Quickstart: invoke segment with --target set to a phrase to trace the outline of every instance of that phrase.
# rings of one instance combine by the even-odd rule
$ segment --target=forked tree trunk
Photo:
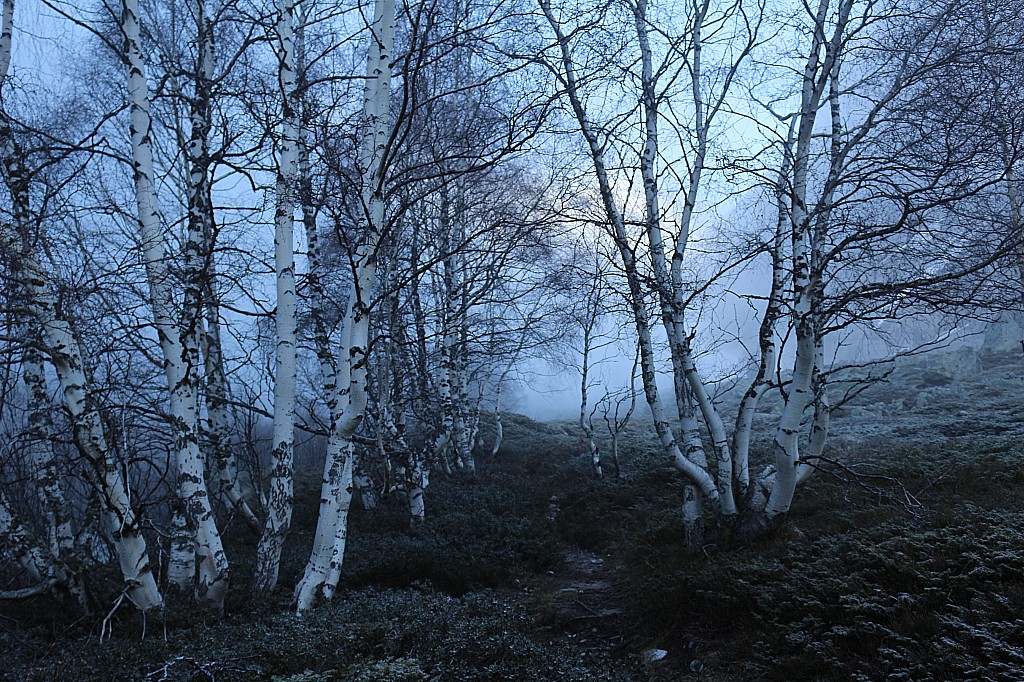
[[[832,79],[842,37],[852,8],[852,0],[842,0],[833,35],[827,41],[824,28],[830,0],[820,0],[815,17],[815,28],[804,72],[794,157],[790,201],[794,331],[796,339],[796,350],[788,397],[775,434],[773,449],[776,469],[770,495],[764,509],[763,523],[774,523],[788,512],[800,477],[799,440],[803,415],[812,398],[818,330],[817,320],[820,283],[815,272],[815,245],[817,240],[812,230],[808,209],[808,178],[815,120],[825,89]]]
[[[659,152],[659,98],[657,93],[652,51],[649,43],[645,0],[638,0],[634,6],[635,27],[641,56],[641,102],[644,118],[644,143],[640,159],[640,167],[644,189],[646,213],[646,229],[664,328],[669,340],[678,409],[688,435],[686,449],[694,452],[699,441],[699,431],[695,430],[690,405],[694,404],[699,407],[712,437],[717,466],[716,473],[722,514],[734,517],[737,511],[732,492],[732,462],[729,444],[722,420],[698,375],[684,322],[685,314],[681,282],[675,282],[666,259],[662,227],[656,164]],[[702,15],[694,18],[694,67],[699,78]],[[690,188],[694,193],[699,185],[701,165],[694,170]],[[681,265],[684,247],[677,247],[672,261]],[[694,463],[706,470],[706,463],[699,463],[704,456],[703,447]],[[687,496],[697,501],[697,496],[691,493]],[[704,113],[698,108],[698,121]],[[681,227],[687,231],[688,223]],[[689,436],[696,433],[697,440]]]
[[[22,360],[22,377],[28,396],[28,428],[29,448],[34,468],[33,477],[47,525],[47,546],[53,558],[69,557],[74,549],[74,538],[51,440],[53,426],[49,393],[46,384],[43,356],[36,343],[37,335],[29,324],[21,323],[19,327],[26,345]],[[27,243],[31,222],[30,178],[23,161],[23,155],[3,105],[11,56],[14,6],[14,0],[4,0],[0,33],[0,154],[5,184],[10,194],[14,230],[20,234],[22,247]],[[18,287],[15,279],[15,288],[21,288],[20,294],[30,298],[29,292],[23,287]],[[19,258],[18,250],[8,249],[9,256]],[[31,258],[27,252],[22,257]]]
[[[70,582],[66,565],[40,542],[33,535],[13,512],[8,499],[4,493],[0,490],[0,545],[11,558],[20,565],[33,584],[25,588],[0,591],[0,604],[4,601],[25,599],[49,593],[59,586],[72,589],[76,583]],[[84,600],[84,593],[76,593],[83,607],[88,607]]]
[[[172,442],[177,468],[177,493],[192,533],[198,571],[194,594],[198,603],[216,612],[222,612],[229,579],[229,567],[206,487],[204,460],[200,451],[198,425],[198,355],[197,328],[200,317],[202,259],[200,255],[201,245],[190,238],[185,249],[186,283],[181,321],[176,320],[172,284],[163,241],[164,231],[160,222],[155,184],[148,88],[141,48],[138,0],[122,0],[121,26],[124,37],[124,58],[127,70],[132,146],[139,228],[154,320],[164,360],[164,371],[169,395]]]
[[[47,386],[42,354],[36,346],[36,334],[28,333],[23,336],[32,341],[23,354],[22,375],[28,394],[29,405],[28,426],[29,449],[33,468],[33,481],[46,524],[46,546],[48,554],[52,559],[52,567],[48,570],[76,601],[79,608],[86,613],[91,610],[83,573],[83,565],[76,547],[70,516],[70,508],[61,483],[61,475],[52,442],[54,428],[51,413],[53,408]]]
[[[795,134],[795,125],[791,125],[783,151],[783,160],[775,190],[777,210],[776,226],[771,249],[772,267],[772,281],[765,312],[759,327],[759,358],[757,371],[738,408],[733,438],[734,472],[740,495],[746,497],[750,491],[749,450],[754,418],[758,404],[771,385],[778,361],[778,349],[776,339],[776,326],[782,315],[782,305],[785,294],[785,275],[786,255],[784,251],[790,223],[786,191],[791,167],[793,138]]]
[[[605,159],[604,147],[591,127],[586,111],[580,98],[567,38],[547,2],[541,0],[541,7],[556,36],[564,72],[561,76],[566,96],[588,147],[598,183],[602,205],[611,225],[613,238],[622,261],[627,281],[630,306],[637,332],[642,380],[647,401],[661,445],[673,466],[695,483],[716,513],[722,512],[721,496],[714,481],[706,470],[686,458],[681,450],[665,411],[656,382],[656,364],[649,317],[640,274],[638,270],[633,249],[629,241],[623,217],[617,206]]]
[[[610,456],[615,478],[621,478],[622,474],[619,456],[619,448],[620,436],[630,422],[636,406],[637,394],[635,381],[637,368],[640,360],[638,353],[636,353],[631,371],[628,392],[628,407],[625,413],[620,416],[620,411],[624,400],[618,397],[614,398],[614,411],[611,406],[612,398],[608,398],[610,404],[605,412],[604,417],[610,438]]]
[[[354,259],[354,274],[341,342],[341,360],[338,364],[337,397],[333,398],[332,423],[321,493],[320,510],[313,550],[295,594],[296,611],[301,614],[313,607],[318,599],[329,600],[333,595],[339,579],[347,538],[347,517],[352,495],[353,444],[350,438],[363,420],[367,399],[367,362],[369,355],[369,301],[376,283],[377,250],[385,228],[384,180],[385,160],[391,128],[389,104],[392,54],[395,30],[395,0],[376,0],[367,61],[367,77],[364,92],[364,132],[358,164],[362,177],[362,197],[366,220],[363,237]]]

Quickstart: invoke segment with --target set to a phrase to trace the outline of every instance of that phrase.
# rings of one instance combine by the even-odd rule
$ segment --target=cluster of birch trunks
[[[499,454],[504,394],[545,361],[581,376],[579,424],[595,474],[620,473],[616,443],[639,398],[647,403],[662,457],[686,479],[681,517],[692,549],[703,547],[708,525],[745,534],[768,532],[786,517],[799,485],[825,455],[831,411],[896,358],[945,344],[968,320],[1019,312],[1024,273],[1017,168],[1024,145],[1024,58],[1018,13],[992,3],[826,0],[800,6],[764,0],[612,0],[594,4],[543,0],[275,0],[102,0],[92,12],[58,0],[38,1],[92,52],[100,76],[50,112],[31,87],[16,19],[31,15],[5,0],[0,41],[0,162],[5,190],[0,217],[5,322],[2,415],[6,439],[0,493],[0,545],[18,587],[0,595],[13,600],[51,593],[88,611],[98,606],[86,578],[92,565],[114,559],[124,582],[113,603],[158,611],[170,595],[222,613],[232,573],[223,534],[248,527],[257,544],[253,594],[275,591],[294,506],[296,434],[317,436],[326,447],[313,546],[291,602],[299,614],[332,597],[343,571],[350,502],[399,495],[414,525],[426,520],[430,475],[475,474],[477,458]],[[633,384],[602,399],[613,449],[603,460],[593,428],[596,352],[607,330],[635,355]],[[751,464],[759,402],[771,391],[782,396],[759,468]],[[713,353],[726,337],[745,354],[738,367],[722,373]],[[743,395],[734,414],[725,414],[717,395],[727,385]],[[242,446],[264,422],[271,430],[267,451]],[[840,352],[855,341],[872,343],[870,356]],[[493,412],[494,429],[481,429],[482,413]]]

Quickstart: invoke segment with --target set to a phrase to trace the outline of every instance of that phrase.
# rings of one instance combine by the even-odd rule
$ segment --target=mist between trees
[[[290,589],[299,615],[332,598],[344,568],[350,504],[374,507],[383,495],[404,499],[414,526],[430,516],[430,478],[473,473],[501,455],[503,414],[541,361],[578,380],[578,432],[596,477],[620,475],[615,439],[629,421],[651,415],[662,457],[686,482],[679,521],[695,551],[709,533],[741,541],[775,531],[827,449],[830,411],[884,375],[893,360],[952,343],[976,322],[1019,320],[1024,270],[1018,171],[1024,146],[1024,7],[1015,2],[818,0],[809,4],[755,0],[474,1],[134,0],[84,2],[4,0],[0,51],[0,135],[3,316],[0,415],[4,434],[0,533],[7,600],[48,593],[89,614],[118,605],[156,612],[169,601],[221,612],[228,589],[260,595]],[[298,584],[277,584],[294,503],[296,439],[314,442],[323,473],[313,548]],[[253,580],[238,584],[224,538],[246,526],[258,537]],[[758,404],[769,393],[785,405],[763,439],[771,443],[767,468],[750,465]],[[120,594],[98,592],[88,581],[94,566],[112,561],[123,578]],[[596,360],[614,347],[629,370],[622,381],[597,382]],[[871,343],[871,356],[843,351],[854,341]],[[600,451],[594,434],[610,433],[611,452]]]

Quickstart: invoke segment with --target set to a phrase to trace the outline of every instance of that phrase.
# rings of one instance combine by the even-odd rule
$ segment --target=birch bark
[[[96,472],[96,480],[101,489],[98,499],[102,501],[101,512],[104,527],[113,540],[128,599],[141,611],[162,608],[163,602],[152,572],[145,539],[141,532],[120,467],[107,445],[102,418],[92,396],[90,383],[85,373],[81,350],[68,321],[58,314],[57,299],[47,274],[33,256],[24,250],[20,236],[8,223],[0,223],[0,243],[11,252],[26,254],[15,260],[16,268],[12,275],[15,280],[24,283],[29,309],[40,325],[61,387],[73,427],[76,444]]]
[[[293,240],[299,153],[299,104],[296,91],[295,10],[293,0],[278,0],[277,36],[280,41],[278,77],[282,91],[283,111],[276,192],[277,202],[275,221],[275,258],[277,301],[276,321],[277,333],[275,376],[273,448],[271,454],[272,469],[266,521],[257,552],[255,587],[258,593],[269,593],[277,584],[281,551],[289,530],[293,503],[293,468],[296,366],[296,303]]]
[[[201,257],[199,244],[190,239],[185,248],[186,282],[181,326],[177,323],[155,187],[148,88],[142,51],[138,0],[122,0],[121,28],[124,38],[123,56],[127,71],[132,147],[139,229],[155,324],[164,360],[164,369],[169,395],[172,436],[177,468],[177,489],[194,541],[198,574],[194,592],[197,602],[213,611],[222,612],[229,579],[229,567],[206,488],[204,461],[200,452],[198,432],[198,348],[196,328],[199,320]]]
[[[362,179],[362,199],[365,213],[364,233],[354,260],[354,277],[346,311],[342,343],[343,356],[338,364],[337,403],[345,402],[344,409],[333,418],[323,481],[315,544],[303,576],[295,591],[295,603],[298,614],[306,613],[319,599],[330,600],[338,583],[347,539],[347,516],[352,494],[352,435],[363,420],[367,401],[367,361],[369,353],[369,300],[376,281],[377,250],[385,228],[385,207],[384,196],[385,160],[390,134],[390,99],[391,61],[395,30],[395,0],[375,0],[368,54],[363,116],[365,128],[358,161]]]
[[[583,434],[594,474],[599,479],[604,478],[599,448],[594,436],[593,411],[588,411],[588,403],[590,383],[590,363],[593,346],[593,337],[600,313],[601,299],[601,286],[600,279],[602,275],[597,267],[595,271],[584,304],[583,318],[577,318],[581,323],[583,335],[582,342],[582,356],[580,390],[580,409],[578,419],[578,424]]]
[[[494,404],[495,431],[494,440],[490,450],[490,460],[493,461],[497,456],[502,446],[504,433],[502,418],[502,394],[504,385],[516,364],[518,352],[509,358],[502,372],[499,376],[495,385]]]
[[[694,402],[699,407],[710,432],[716,456],[716,478],[723,515],[734,516],[737,512],[732,491],[733,466],[729,443],[724,424],[697,371],[685,326],[684,284],[681,269],[686,240],[679,239],[673,258],[674,267],[670,272],[666,257],[662,225],[657,172],[659,103],[651,48],[648,33],[647,0],[637,0],[633,6],[636,32],[641,56],[641,103],[644,119],[644,142],[640,162],[646,204],[646,226],[656,286],[662,311],[662,319],[671,350],[676,399],[681,419],[688,434],[687,447],[699,465],[704,457],[697,424],[690,405]],[[693,93],[696,118],[700,127],[697,158],[691,176],[681,230],[689,232],[689,218],[699,185],[706,145],[706,130],[700,85],[701,73],[702,25],[710,4],[705,0],[695,16],[691,42],[693,57]],[[698,515],[691,506],[687,508],[695,521]],[[697,495],[690,494],[696,505]]]
[[[207,437],[215,459],[220,491],[224,494],[235,511],[240,514],[248,526],[257,533],[262,530],[262,525],[241,491],[237,461],[233,452],[237,443],[230,397],[231,393],[225,369],[220,330],[219,309],[215,292],[209,287],[206,294],[205,317],[201,330],[200,340],[206,377],[206,403],[209,425],[207,431]],[[206,242],[212,245],[212,239]]]
[[[59,560],[68,560],[74,552],[74,536],[69,513],[69,506],[63,491],[58,463],[52,446],[53,424],[51,415],[52,407],[46,381],[43,355],[34,343],[36,335],[26,328],[25,338],[32,340],[25,350],[22,362],[22,376],[29,398],[28,431],[31,457],[34,465],[33,477],[46,521],[48,551]]]
[[[815,119],[825,90],[833,75],[833,69],[853,4],[852,0],[844,0],[840,3],[833,34],[829,40],[825,34],[829,0],[820,0],[814,18],[813,36],[803,74],[791,187],[791,228],[793,311],[796,350],[789,393],[775,436],[773,449],[776,471],[771,493],[764,510],[766,521],[771,522],[788,513],[799,477],[799,439],[803,415],[811,399],[817,340],[816,317],[820,284],[813,272],[813,237],[808,210],[808,176]]]
[[[22,286],[28,308],[38,323],[61,386],[73,427],[76,444],[95,470],[102,493],[103,506],[101,512],[105,527],[113,539],[128,599],[142,612],[160,608],[163,604],[150,564],[145,538],[141,534],[120,469],[108,448],[101,417],[92,396],[80,348],[68,322],[60,313],[50,276],[27,247],[31,210],[27,171],[21,161],[22,155],[3,104],[11,55],[14,9],[14,0],[3,0],[0,34],[0,159],[13,207],[13,223],[0,222],[0,245],[13,256],[11,278]],[[58,520],[57,542],[67,531],[63,522]]]
[[[197,29],[197,55],[194,77],[194,92],[190,100],[190,137],[187,151],[189,160],[188,195],[188,218],[189,240],[199,254],[195,272],[200,299],[194,323],[203,362],[207,416],[206,438],[216,467],[220,493],[226,496],[231,506],[254,531],[260,531],[261,525],[241,492],[233,446],[235,431],[230,404],[230,390],[225,369],[220,330],[219,306],[215,283],[216,275],[215,255],[216,225],[211,193],[212,160],[210,150],[216,57],[214,25],[207,15],[205,0],[195,0],[195,18]]]
[[[586,442],[594,474],[599,479],[603,478],[603,472],[601,464],[600,451],[594,437],[594,430],[591,418],[593,413],[588,413],[589,366],[592,326],[587,325],[584,330],[582,367],[581,368],[581,389],[580,410],[578,422]]]
[[[790,220],[788,209],[788,186],[792,160],[792,151],[795,133],[795,118],[783,146],[781,166],[775,189],[777,216],[771,249],[772,277],[770,292],[758,332],[759,350],[759,361],[756,373],[738,408],[733,437],[734,470],[740,496],[745,497],[750,493],[749,450],[754,416],[760,400],[771,385],[778,362],[778,348],[776,340],[776,327],[783,314],[782,307],[786,283],[786,257],[785,248]]]
[[[34,481],[47,523],[47,545],[52,556],[58,560],[69,557],[74,552],[74,538],[51,440],[53,429],[49,394],[46,384],[43,354],[34,342],[37,335],[29,324],[21,324],[22,337],[28,342],[22,358],[22,378],[28,394],[28,433],[30,454],[34,465]],[[2,28],[0,28],[0,150],[5,183],[10,194],[14,227],[25,240],[31,221],[30,178],[3,102],[11,55],[13,24],[14,0],[5,0],[3,4]],[[18,259],[17,252],[11,251],[11,255]]]

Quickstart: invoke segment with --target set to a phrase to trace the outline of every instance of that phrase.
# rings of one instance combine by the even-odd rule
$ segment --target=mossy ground
[[[254,540],[233,524],[229,551],[235,562],[234,588],[224,620],[175,611],[163,622],[143,623],[125,607],[109,619],[110,637],[100,643],[101,616],[72,622],[46,598],[6,608],[0,616],[0,674],[12,679],[341,680],[669,680],[1024,680],[1024,453],[1011,395],[1017,366],[992,369],[1011,378],[995,385],[986,412],[984,377],[958,382],[935,370],[909,367],[896,380],[927,395],[904,393],[902,411],[880,399],[901,393],[899,387],[862,396],[859,403],[836,418],[833,457],[868,477],[854,479],[836,467],[818,474],[801,490],[787,523],[778,533],[752,544],[710,540],[705,555],[687,559],[678,515],[681,483],[639,421],[624,438],[622,480],[594,480],[570,425],[536,423],[510,414],[506,420],[507,446],[494,462],[483,462],[477,479],[436,479],[428,492],[430,518],[423,528],[409,529],[400,500],[390,500],[374,512],[355,512],[343,588],[331,603],[300,622],[287,612],[288,589],[267,603],[252,603],[245,591]],[[283,558],[282,585],[294,584],[310,547],[317,496],[315,472],[302,472],[293,533]],[[644,666],[639,654],[652,646],[669,651],[663,662]],[[95,575],[97,593],[113,585]]]

